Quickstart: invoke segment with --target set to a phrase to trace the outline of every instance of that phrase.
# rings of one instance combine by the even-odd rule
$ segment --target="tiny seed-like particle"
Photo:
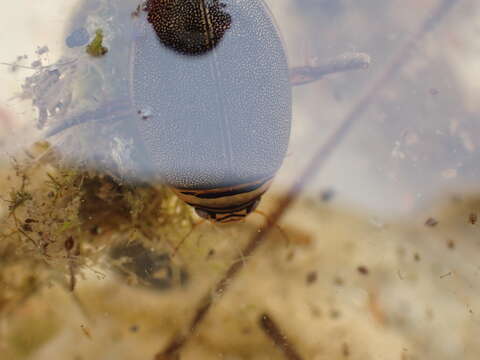
[[[369,271],[367,267],[362,265],[360,266],[358,266],[357,269],[358,272],[363,275],[368,275]]]

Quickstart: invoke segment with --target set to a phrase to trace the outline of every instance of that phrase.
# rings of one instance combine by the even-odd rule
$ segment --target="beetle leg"
[[[309,61],[306,66],[295,67],[290,69],[290,81],[292,86],[304,85],[318,80],[326,75],[343,72],[368,68],[370,63],[370,56],[364,53],[346,53],[332,59],[319,63],[316,61]]]
[[[86,111],[80,114],[68,118],[59,124],[50,128],[45,134],[45,138],[48,138],[58,134],[72,127],[91,122],[108,122],[110,123],[118,121],[128,115],[134,116],[134,112],[128,100],[117,100],[106,104],[92,111]]]

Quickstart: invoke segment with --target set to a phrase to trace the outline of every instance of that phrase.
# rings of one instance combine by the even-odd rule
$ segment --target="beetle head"
[[[197,189],[173,188],[173,190],[178,196],[182,200],[194,208],[197,214],[201,217],[215,223],[223,223],[240,221],[257,208],[263,194],[271,184],[271,177],[235,186],[222,187],[211,189]]]
[[[222,223],[235,222],[244,220],[247,215],[254,211],[258,206],[262,197],[260,195],[251,202],[246,204],[241,208],[229,209],[225,209],[220,212],[219,210],[202,208],[203,207],[195,207],[195,210],[198,216],[215,223]]]

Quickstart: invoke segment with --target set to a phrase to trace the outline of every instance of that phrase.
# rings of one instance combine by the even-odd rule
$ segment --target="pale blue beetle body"
[[[116,93],[103,101],[121,100],[124,118],[137,141],[136,150],[140,149],[143,166],[141,176],[157,178],[171,186],[183,200],[195,207],[201,215],[215,221],[238,220],[252,211],[281,165],[288,146],[291,118],[291,88],[286,57],[279,33],[269,12],[262,0],[147,0],[157,6],[194,6],[202,11],[198,22],[208,30],[198,32],[198,36],[205,36],[207,43],[214,39],[216,43],[200,54],[195,55],[183,53],[162,42],[152,24],[148,7],[125,19],[128,23],[121,25],[112,22],[110,10],[117,12],[115,6],[102,0],[85,0],[82,15],[72,22],[72,30],[80,28],[89,18],[89,9],[100,14],[86,26],[91,34],[95,26],[105,26],[105,38],[109,51],[104,59],[90,59],[105,67],[110,90],[103,93]],[[216,40],[215,31],[209,32],[215,19],[212,13],[213,5],[230,20]],[[104,94],[94,87],[90,96],[96,100]],[[195,22],[188,18],[183,25],[190,31]],[[121,60],[114,62],[109,57],[119,55]]]

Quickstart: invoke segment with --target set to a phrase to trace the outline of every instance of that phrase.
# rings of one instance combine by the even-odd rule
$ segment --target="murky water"
[[[169,97],[159,109],[143,104],[130,89],[132,40],[142,36],[136,1],[52,1],[42,5],[23,0],[1,5],[0,38],[3,44],[0,55],[2,85],[0,95],[2,227],[0,241],[0,346],[7,359],[106,359],[171,358],[177,343],[180,359],[477,359],[479,323],[477,240],[478,187],[479,47],[476,37],[480,7],[475,1],[302,1],[298,0],[266,1],[282,37],[289,68],[320,64],[343,53],[362,52],[371,56],[370,68],[329,75],[312,83],[292,87],[292,128],[287,154],[270,190],[264,195],[259,210],[272,217],[292,183],[302,177],[313,156],[350,115],[356,122],[342,137],[281,220],[256,250],[246,244],[265,226],[265,219],[253,213],[245,223],[225,225],[200,224],[195,213],[164,186],[147,183],[159,175],[158,164],[147,159],[150,145],[138,141],[131,118],[147,122],[169,107]],[[195,172],[206,182],[215,180],[211,164],[221,164],[223,153],[210,152],[209,163],[183,156],[160,174],[168,179],[183,164],[187,177]],[[158,134],[167,136],[159,145],[164,155],[185,140],[167,135],[168,120],[196,105],[187,102],[170,112]],[[442,2],[445,12],[431,20],[428,30],[408,52],[398,53]],[[185,128],[185,137],[205,137],[201,130],[189,131],[206,122],[218,101],[217,97],[205,101],[205,115]],[[32,148],[31,143],[74,118],[84,122],[48,138],[51,144]],[[108,52],[95,58],[85,50],[99,28]],[[190,63],[174,56],[161,55],[168,70],[188,73]],[[276,156],[266,162],[260,148],[245,157],[275,167]],[[253,135],[267,113],[282,118],[273,106],[249,125]],[[191,80],[172,88],[171,94],[188,93]],[[369,92],[390,67],[393,73],[368,97]],[[238,68],[238,84],[255,74]],[[288,340],[281,347],[271,321]],[[216,86],[228,77],[219,65]],[[232,112],[231,117],[255,101],[255,96]],[[363,100],[367,105],[364,112],[352,113]],[[239,171],[247,180],[254,165]],[[264,143],[279,144],[281,132]],[[221,55],[222,41],[212,53]],[[202,314],[202,304],[211,306]]]

